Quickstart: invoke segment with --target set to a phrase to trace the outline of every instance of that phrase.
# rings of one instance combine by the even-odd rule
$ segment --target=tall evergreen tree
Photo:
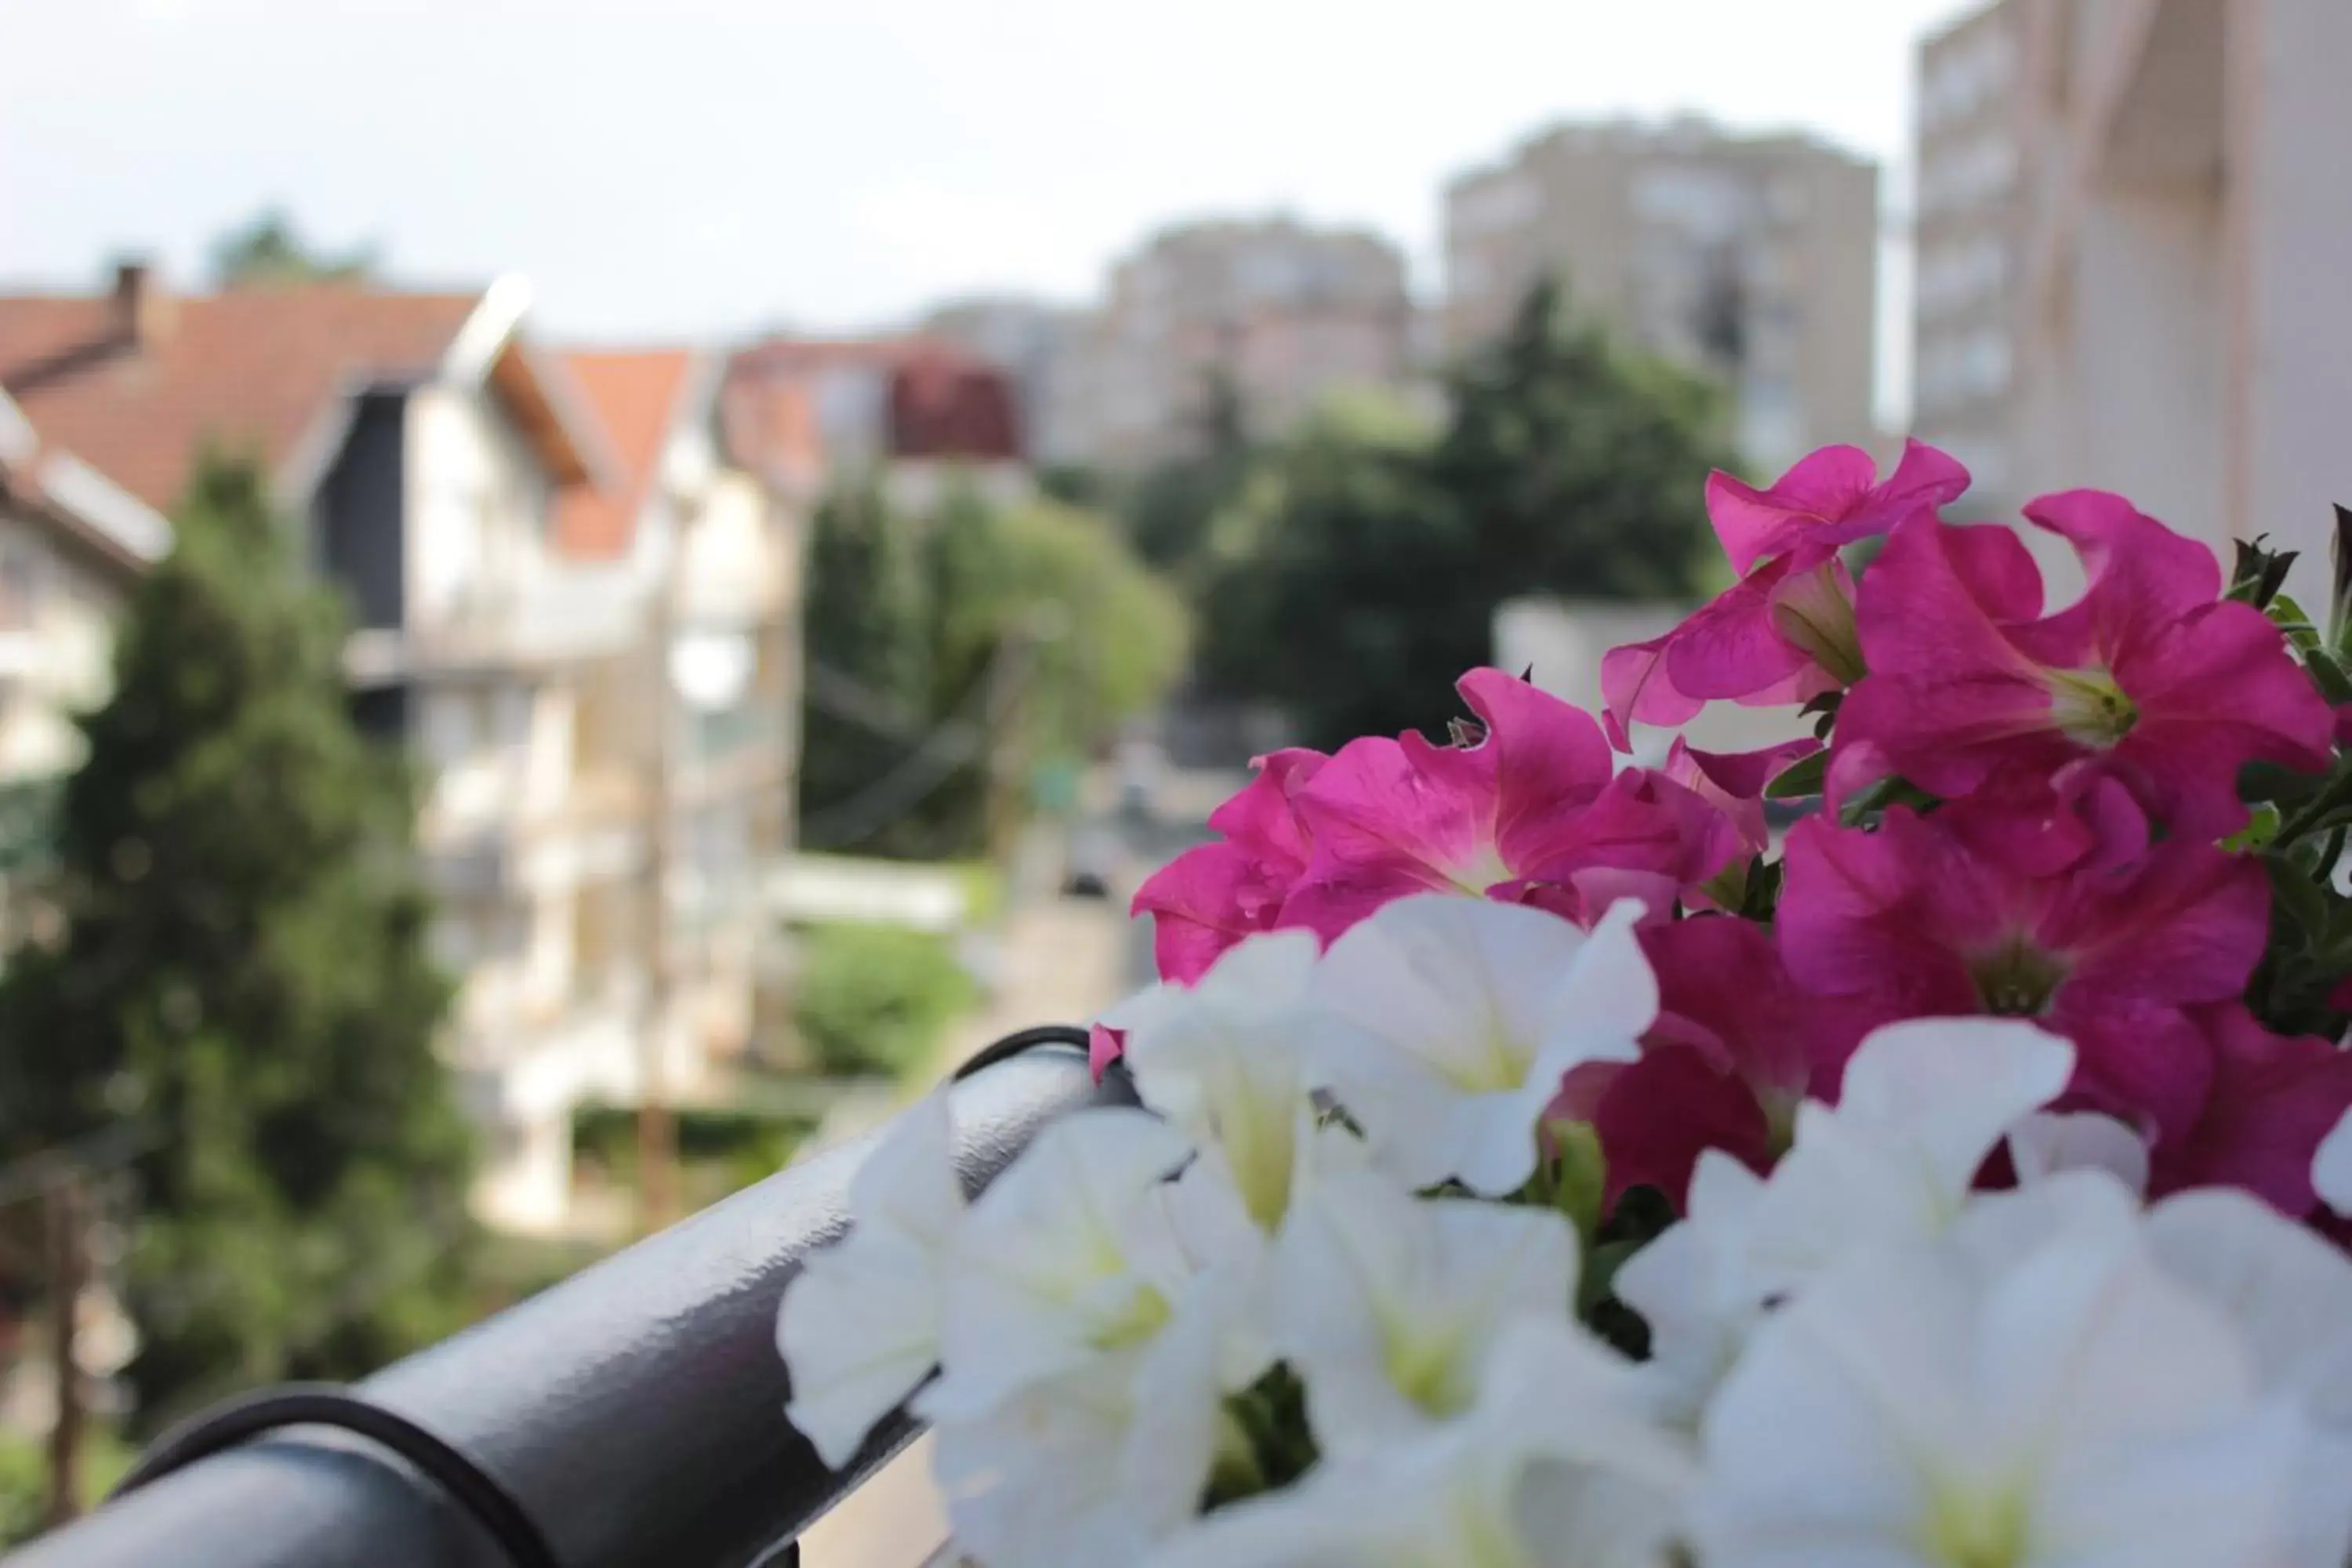
[[[115,696],[83,721],[89,755],[64,790],[58,832],[58,940],[18,952],[0,984],[0,1131],[14,1155],[72,1145],[108,1125],[130,1125],[152,1142],[131,1165],[136,1206],[123,1281],[142,1344],[128,1373],[150,1421],[235,1386],[281,1378],[352,1376],[458,1323],[472,1236],[465,1211],[470,1136],[434,1042],[449,992],[425,953],[429,906],[412,879],[412,789],[402,760],[362,737],[351,721],[340,668],[345,617],[331,592],[299,582],[253,467],[210,459],[175,516],[176,549],[138,588],[118,637]]]

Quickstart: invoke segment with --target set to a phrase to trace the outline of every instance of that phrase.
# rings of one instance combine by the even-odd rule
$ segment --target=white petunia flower
[[[1150,1568],[1663,1568],[1690,1465],[1681,1443],[1649,1423],[1625,1363],[1560,1318],[1521,1320],[1496,1346],[1474,1407],[1462,1416],[1348,1458],[1324,1461],[1294,1488],[1222,1510],[1146,1561]]]
[[[1899,1024],[1874,1032],[1850,1060],[1836,1109],[1810,1101],[1798,1108],[1795,1144],[1766,1181],[1719,1151],[1704,1153],[1695,1171],[1685,1217],[1627,1261],[1612,1281],[1614,1291],[1649,1325],[1652,1358],[1643,1373],[1668,1419],[1691,1422],[1736,1360],[1769,1307],[1856,1249],[1937,1235],[1962,1213],[1975,1173],[1998,1142],[2024,1129],[2034,1111],[2062,1091],[2073,1067],[2072,1047],[2025,1024],[1993,1019],[1950,1019]]]
[[[1570,1069],[1586,1062],[1633,1060],[1659,1007],[1655,979],[1633,931],[1641,905],[1621,901],[1588,933],[1543,910],[1485,900],[1430,894],[1392,901],[1339,937],[1314,973],[1313,993],[1318,1012],[1311,1042],[1317,1078],[1363,1130],[1376,1160],[1409,1185],[1424,1187],[1453,1178],[1483,1195],[1507,1195],[1527,1182],[1538,1163],[1538,1122]]]
[[[1036,1568],[1093,1568],[1133,1562],[1192,1520],[1211,1476],[1225,1417],[1220,1361],[1233,1304],[1213,1277],[1204,1275],[1178,1300],[1167,1327],[1145,1344],[1105,1352],[1078,1369],[1028,1385],[976,1419],[943,1423],[935,1433],[934,1468],[958,1545],[983,1561]]]
[[[1749,1216],[1748,1262],[1759,1300],[1786,1293],[1854,1250],[1938,1234],[1961,1214],[1978,1168],[2013,1128],[2063,1093],[2075,1062],[2072,1045],[2021,1021],[1989,1018],[1919,1019],[1878,1028],[1862,1043],[1846,1067],[1836,1109],[1808,1101],[1798,1108],[1793,1147],[1774,1170]]]
[[[1711,1568],[2262,1568],[2278,1562],[2294,1432],[2258,1398],[2254,1362],[2227,1318],[2168,1275],[2147,1247],[2130,1195],[2104,1175],[2083,1173],[1985,1198],[1941,1237],[1895,1238],[1852,1255],[1769,1318],[1705,1418],[1703,1474],[1690,1512],[1698,1558]]]
[[[2328,1208],[2340,1215],[2352,1216],[2352,1110],[2347,1110],[2320,1144],[2315,1154],[2312,1174],[2316,1194]]]
[[[1228,1193],[1196,1184],[1182,1193],[1171,1178],[1190,1158],[1192,1148],[1181,1132],[1140,1109],[1100,1108],[1078,1111],[1052,1123],[978,1198],[952,1238],[945,1262],[940,1342],[942,1376],[919,1402],[923,1414],[938,1421],[974,1419],[1024,1388],[1078,1370],[1107,1352],[1144,1345],[1166,1327],[1185,1288],[1207,1267],[1263,1244]]]
[[[1221,1165],[1254,1222],[1269,1234],[1278,1228],[1298,1188],[1323,1167],[1350,1163],[1359,1141],[1343,1130],[1318,1128],[1302,1050],[1308,983],[1318,957],[1317,938],[1303,931],[1256,935],[1228,951],[1192,988],[1161,986],[1129,1002],[1106,1020],[1128,1031],[1125,1057],[1143,1101],[1193,1138],[1204,1165]]]
[[[2157,1205],[2146,1221],[2150,1246],[2168,1271],[2231,1319],[2253,1356],[2263,1394],[2294,1415],[2305,1436],[2292,1479],[2293,1568],[2340,1568],[2352,1554],[2352,1261],[2329,1242],[2240,1190],[2214,1189],[2182,1194]]]
[[[1706,1402],[1734,1363],[1765,1309],[1748,1266],[1748,1221],[1764,1183],[1746,1164],[1713,1148],[1701,1153],[1688,1189],[1685,1217],[1627,1259],[1612,1280],[1614,1295],[1642,1316],[1650,1331],[1650,1358],[1639,1372],[1664,1419],[1693,1426]]]
[[[851,1458],[877,1421],[898,1406],[931,1372],[940,1357],[941,1268],[952,1232],[966,1212],[952,1158],[950,1118],[945,1095],[934,1093],[906,1110],[856,1172],[846,1191],[852,1228],[845,1238],[811,1258],[785,1290],[778,1324],[778,1342],[790,1372],[791,1397],[785,1413],[829,1467],[838,1468]]]
[[[2069,1170],[2105,1170],[2135,1193],[2144,1193],[2149,1178],[2150,1152],[2147,1142],[2130,1127],[2113,1117],[2098,1112],[2040,1112],[2024,1117],[2010,1131],[2008,1142],[2019,1183],[2027,1184]]]
[[[1274,1340],[1304,1384],[1310,1425],[1324,1453],[1348,1453],[1407,1434],[1466,1408],[1478,1388],[1487,1358],[1507,1326],[1527,1315],[1563,1321],[1572,1312],[1576,1269],[1575,1235],[1566,1219],[1552,1211],[1460,1199],[1418,1198],[1370,1172],[1324,1181],[1305,1196],[1276,1244],[1271,1285]]]

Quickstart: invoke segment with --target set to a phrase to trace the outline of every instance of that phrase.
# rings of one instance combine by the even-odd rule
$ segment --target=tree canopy
[[[100,1129],[137,1128],[147,1148],[130,1164],[136,1203],[122,1283],[142,1344],[128,1373],[149,1421],[237,1386],[292,1377],[351,1377],[458,1325],[471,1233],[465,1211],[470,1135],[435,1044],[449,992],[425,954],[429,903],[413,881],[411,790],[403,763],[353,728],[341,674],[342,608],[329,591],[299,581],[252,466],[211,460],[174,515],[176,548],[139,586],[118,633],[114,697],[83,721],[89,752],[62,792],[52,900],[60,920],[56,940],[19,950],[0,984],[0,1143],[14,1157],[73,1145]]]
[[[365,281],[373,276],[377,263],[373,248],[364,247],[335,256],[317,249],[303,241],[286,212],[272,207],[219,238],[210,247],[210,270],[215,286],[224,289],[269,288],[315,281]]]
[[[1359,734],[1435,727],[1454,709],[1451,684],[1463,670],[1488,658],[1495,607],[1516,595],[1676,598],[1693,590],[1706,536],[1702,489],[1709,468],[1729,465],[1715,392],[1691,374],[1622,353],[1595,327],[1573,320],[1558,288],[1535,289],[1505,338],[1467,356],[1446,376],[1447,417],[1434,432],[1370,404],[1331,407],[1267,451],[1210,532],[1212,561],[1202,594],[1203,670],[1213,690],[1285,703],[1311,743],[1329,746]]]
[[[877,486],[835,493],[821,506],[812,531],[806,631],[810,675],[803,735],[801,802],[803,836],[812,846],[919,858],[971,856],[985,847],[991,810],[1026,784],[1017,770],[1085,753],[1165,692],[1183,666],[1187,627],[1180,598],[1141,566],[1104,517],[1041,497],[1004,505],[959,489],[927,516],[892,506]]]

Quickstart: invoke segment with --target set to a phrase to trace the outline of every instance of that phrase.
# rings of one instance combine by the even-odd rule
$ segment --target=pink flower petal
[[[1745,575],[1759,559],[1790,549],[1802,538],[1832,548],[1885,531],[1907,517],[1948,504],[1968,489],[1967,469],[1939,449],[1909,440],[1895,472],[1883,484],[1875,483],[1875,464],[1866,452],[1850,446],[1827,447],[1804,457],[1768,490],[1759,491],[1725,473],[1711,475],[1707,489],[1708,510],[1719,539],[1737,571]]]
[[[1290,748],[1253,759],[1255,775],[1250,783],[1211,813],[1207,826],[1263,861],[1272,874],[1296,876],[1304,871],[1310,849],[1307,833],[1297,814],[1292,798],[1328,759],[1323,753],[1304,748]]]
[[[1601,684],[1613,742],[1620,751],[1631,752],[1624,727],[1635,721],[1670,727],[1684,724],[1704,709],[1704,700],[1675,689],[1665,668],[1664,652],[1675,634],[1671,633],[1649,642],[1620,646],[1604,653],[1601,664]]]
[[[1108,1068],[1124,1055],[1126,1032],[1097,1022],[1089,1027],[1089,1067],[1094,1080],[1099,1083]]]
[[[1492,668],[1467,672],[1457,684],[1463,699],[1486,729],[1484,746],[1495,750],[1493,837],[1506,864],[1516,868],[1537,863],[1557,837],[1567,808],[1590,803],[1609,784],[1615,768],[1610,746],[1591,717],[1519,678]]]
[[[1154,916],[1154,955],[1160,978],[1174,984],[1192,984],[1225,951],[1247,936],[1273,927],[1289,887],[1234,844],[1213,842],[1190,848],[1150,877],[1139,889],[1130,907],[1130,914]]]
[[[1787,640],[1774,626],[1771,594],[1789,573],[1790,563],[1785,559],[1769,563],[1696,612],[1672,635],[1663,656],[1669,683],[1674,692],[1695,699],[1729,699],[1742,696],[1795,677],[1812,662],[1807,654]]]
[[[2185,1135],[2158,1143],[2151,1175],[2152,1196],[2199,1185],[2229,1185],[2246,1189],[2294,1217],[2304,1217],[2317,1205],[2310,1171],[2319,1144],[2352,1104],[2352,1055],[2323,1038],[2278,1037],[2265,1029],[2234,1002],[2204,1010],[2197,1016],[2214,1051],[2211,1091],[2200,1117]]]

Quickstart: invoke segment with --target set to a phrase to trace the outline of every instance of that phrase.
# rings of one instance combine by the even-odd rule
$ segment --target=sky
[[[145,252],[184,283],[200,279],[208,240],[267,206],[281,206],[320,245],[376,247],[391,277],[417,284],[476,283],[511,270],[531,278],[543,334],[603,342],[709,337],[756,328],[848,329],[890,324],[953,296],[1008,290],[1078,302],[1095,296],[1108,265],[1160,225],[1197,216],[1276,212],[1383,230],[1406,248],[1418,290],[1434,296],[1443,184],[1557,120],[1699,112],[1735,129],[1802,129],[1882,162],[1887,218],[1880,304],[1881,416],[1898,422],[1907,400],[1907,164],[1915,39],[1970,6],[1964,0],[0,0],[0,56],[17,62],[0,98],[0,288],[90,288],[116,256]]]

